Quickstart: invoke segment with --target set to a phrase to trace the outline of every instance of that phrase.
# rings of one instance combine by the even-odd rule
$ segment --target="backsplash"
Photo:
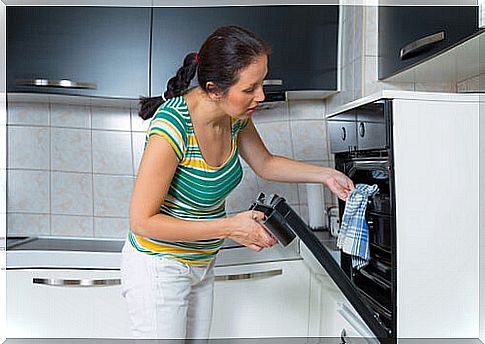
[[[9,100],[7,126],[8,143],[7,172],[7,221],[8,235],[34,235],[112,238],[124,238],[128,230],[128,211],[131,192],[142,153],[148,121],[141,120],[136,113],[136,103],[124,103],[115,107],[116,102],[111,101],[109,106],[84,100],[85,104],[58,102],[48,97],[46,101]],[[269,150],[273,153],[326,166],[333,166],[328,150],[325,126],[322,120],[325,109],[323,100],[317,101],[300,100],[276,104],[273,108],[260,110],[253,115],[255,124]],[[280,194],[306,219],[308,214],[305,185],[266,182],[261,179],[243,162],[245,172],[243,182],[227,199],[227,211],[229,215],[247,209],[259,192]],[[336,201],[327,189],[325,195],[327,206],[334,205]]]
[[[102,237],[124,237],[128,227],[128,206],[134,179],[134,165],[132,121],[130,108],[120,108],[46,102],[8,102],[8,156],[7,160],[8,180],[7,222],[9,235],[36,235]]]

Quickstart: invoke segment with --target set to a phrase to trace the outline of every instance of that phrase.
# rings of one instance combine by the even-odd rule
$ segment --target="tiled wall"
[[[136,114],[136,105],[128,105],[124,107],[63,103],[52,101],[40,101],[28,102],[15,100],[8,103],[8,157],[7,161],[8,183],[7,218],[9,235],[35,235],[113,238],[124,238],[128,229],[128,208],[135,175],[141,158],[146,129],[148,121],[143,122]],[[257,128],[270,151],[277,154],[325,166],[331,165],[323,122],[324,102],[320,101],[293,101],[281,103],[270,109],[259,110],[253,117]],[[245,173],[243,183],[228,197],[227,210],[229,214],[245,210],[261,191],[267,194],[279,193],[307,219],[308,214],[305,185],[266,182],[258,177],[243,163]],[[336,203],[335,198],[328,191],[324,194],[330,206]]]
[[[136,122],[131,120],[131,108],[121,108],[42,102],[8,102],[8,183],[7,218],[9,235],[22,235],[26,234],[62,236],[99,237],[124,237],[128,228],[128,209],[137,156],[133,149],[137,137]]]
[[[266,146],[272,153],[322,166],[333,166],[333,162],[329,153],[326,132],[325,124],[322,120],[325,109],[323,100],[296,100],[281,103],[270,109],[260,110],[253,115],[253,121]],[[286,198],[287,201],[306,220],[308,219],[307,197],[305,184],[295,184],[268,182],[256,176],[254,172],[245,164],[243,164],[245,174],[241,185],[227,199],[227,209],[229,213],[246,210],[248,206],[256,197],[259,192],[263,192],[267,195],[275,193]],[[337,201],[328,189],[324,188],[325,207],[335,206]]]

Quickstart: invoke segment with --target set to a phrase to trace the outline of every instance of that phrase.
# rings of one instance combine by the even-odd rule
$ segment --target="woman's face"
[[[267,55],[261,55],[254,60],[254,62],[239,72],[239,78],[235,85],[230,87],[225,95],[218,104],[225,113],[234,118],[241,119],[245,119],[249,118],[256,108],[258,104],[266,98],[263,91],[263,81],[267,73]]]

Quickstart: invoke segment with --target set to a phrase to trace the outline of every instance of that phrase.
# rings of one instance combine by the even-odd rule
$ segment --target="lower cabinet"
[[[336,285],[331,279],[329,275],[323,272],[312,272],[310,292],[310,307],[309,336],[314,337],[337,337],[342,338],[342,342],[352,343],[352,338],[358,338],[356,342],[361,343],[365,342],[372,343],[378,343],[375,336]]]
[[[211,338],[226,338],[237,337],[241,338],[262,337],[308,337],[310,276],[310,271],[302,260],[251,264],[215,268],[216,277],[213,318],[211,332]]]
[[[310,290],[309,313],[309,337],[332,337],[342,338],[341,343],[352,343],[352,338],[357,343],[378,343],[373,333],[368,327],[363,320],[325,270],[305,245],[301,242],[300,253],[304,260],[305,264],[311,271]]]
[[[6,286],[7,294],[6,307],[7,329],[6,338],[30,338],[34,337],[49,338],[75,337],[98,338],[108,337],[123,338],[130,337],[130,331],[128,315],[125,303],[121,295],[120,278],[120,271],[102,270],[33,270],[7,270],[6,277]]]

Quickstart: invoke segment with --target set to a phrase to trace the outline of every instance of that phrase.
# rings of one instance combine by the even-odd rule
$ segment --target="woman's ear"
[[[206,83],[206,89],[207,93],[211,100],[216,101],[218,101],[222,99],[222,93],[215,83],[214,83],[210,81]]]

